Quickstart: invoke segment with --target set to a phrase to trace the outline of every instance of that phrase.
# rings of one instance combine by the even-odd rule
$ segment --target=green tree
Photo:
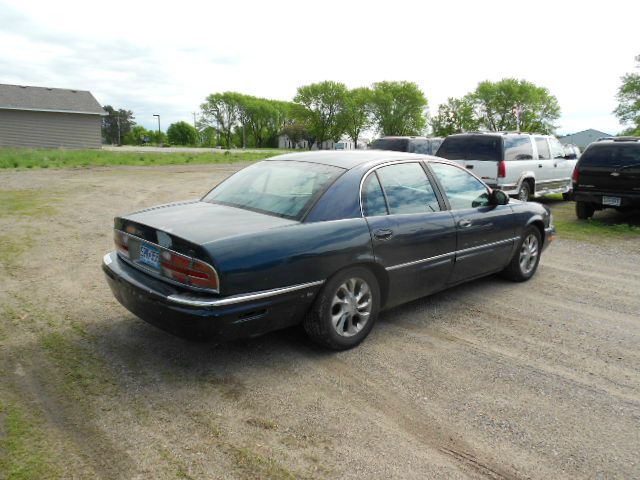
[[[213,93],[206,98],[206,102],[201,105],[201,121],[205,124],[216,128],[222,135],[225,147],[230,148],[232,144],[233,130],[239,120],[238,95],[236,92]]]
[[[167,138],[172,145],[195,145],[199,143],[199,135],[197,129],[188,123],[183,121],[179,121],[171,124],[167,130]]]
[[[372,101],[372,111],[376,128],[383,135],[417,135],[422,133],[426,126],[426,117],[425,112],[428,102],[420,88],[415,83],[403,81],[384,81],[373,84]]]
[[[298,144],[304,140],[308,140],[309,136],[308,132],[303,124],[297,123],[295,122],[285,126],[282,131],[283,134],[286,135],[293,145],[293,148],[297,148]]]
[[[331,81],[322,82],[299,87],[294,100],[300,107],[296,109],[297,115],[313,140],[321,148],[324,141],[332,139],[337,141],[344,131],[343,126],[340,120],[344,105],[347,89],[344,84]],[[311,149],[313,141],[309,143]]]
[[[460,99],[452,98],[448,98],[447,103],[439,105],[438,110],[438,114],[431,119],[430,123],[434,136],[439,136],[443,137],[452,134],[478,130],[479,126],[479,122],[475,114],[473,98],[468,95]]]
[[[219,145],[219,132],[213,127],[209,126],[205,126],[205,127],[201,129],[202,145],[203,147],[207,147],[211,148],[215,147]]]
[[[140,125],[135,125],[131,130],[124,138],[124,144],[131,145],[143,145],[145,142],[145,138],[150,139],[150,133],[147,129]]]
[[[102,117],[101,126],[102,132],[102,136],[105,142],[111,144],[121,144],[126,136],[136,124],[134,120],[133,112],[129,110],[119,109],[117,110],[109,105],[103,107],[107,114],[108,115]]]
[[[344,107],[341,117],[341,122],[346,133],[350,137],[354,143],[356,149],[358,144],[358,139],[362,131],[368,128],[372,125],[372,89],[365,87],[349,90],[345,96]]]
[[[619,89],[616,97],[619,103],[618,107],[613,112],[620,120],[624,124],[632,124],[636,126],[627,130],[633,132],[640,131],[640,73],[628,73],[621,78],[622,84]],[[640,70],[640,54],[634,58],[637,63],[636,68]]]
[[[484,81],[479,84],[472,96],[479,118],[480,124],[490,131],[502,131],[517,130],[516,117],[511,110],[516,105],[520,112],[520,130],[523,131],[552,134],[556,127],[553,122],[560,117],[560,108],[556,97],[550,94],[548,90],[525,80],[507,78],[497,82]]]

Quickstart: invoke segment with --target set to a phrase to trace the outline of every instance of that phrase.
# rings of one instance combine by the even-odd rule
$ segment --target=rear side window
[[[528,136],[516,136],[512,137],[505,137],[504,141],[505,153],[504,161],[533,160],[533,153],[531,141]]]
[[[382,167],[376,171],[386,197],[390,214],[407,214],[439,211],[440,207],[436,196],[429,180],[419,163],[406,163]]]
[[[362,198],[364,215],[368,217],[373,216],[387,215],[387,211],[386,202],[376,173],[374,172],[367,177],[363,186]]]
[[[469,160],[492,161],[497,161],[501,160],[501,141],[500,137],[480,135],[466,135],[464,136],[453,136],[445,138],[437,153],[438,156],[451,160]]]
[[[631,166],[631,165],[640,167],[640,144],[630,144],[626,145],[616,144],[591,144],[585,151],[579,159],[580,166],[610,166],[614,167]]]
[[[427,140],[410,140],[408,151],[413,153],[426,154],[430,154],[429,144]]]
[[[371,149],[383,150],[400,151],[407,152],[409,145],[409,140],[405,138],[381,138],[371,143],[369,147]]]
[[[546,137],[535,137],[536,144],[538,153],[538,159],[550,159],[550,152]]]

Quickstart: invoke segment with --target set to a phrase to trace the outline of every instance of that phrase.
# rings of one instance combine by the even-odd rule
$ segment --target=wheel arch
[[[351,268],[361,267],[370,271],[375,277],[378,282],[381,297],[380,300],[380,308],[382,309],[385,305],[388,299],[389,287],[389,277],[385,268],[373,261],[363,261],[350,264],[334,272],[325,282],[344,271]]]

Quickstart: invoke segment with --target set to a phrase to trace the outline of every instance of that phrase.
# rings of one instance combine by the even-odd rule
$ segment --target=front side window
[[[554,138],[550,138],[551,157],[555,159],[561,159],[565,157],[564,149],[563,145],[556,139]]]
[[[429,164],[443,188],[448,199],[452,210],[486,207],[490,205],[489,193],[487,187],[480,181],[464,169],[451,165],[440,163],[431,163]]]
[[[227,205],[296,220],[300,219],[314,202],[335,179],[343,173],[344,169],[332,166],[313,163],[289,161],[263,161],[238,172],[216,187],[204,197],[202,201]]]
[[[530,160],[533,159],[533,153],[531,141],[528,136],[516,136],[512,137],[505,137],[504,141],[505,155],[504,161]]]
[[[419,163],[404,163],[383,167],[376,170],[387,200],[390,214],[407,214],[439,211],[440,207],[436,195],[426,174]]]

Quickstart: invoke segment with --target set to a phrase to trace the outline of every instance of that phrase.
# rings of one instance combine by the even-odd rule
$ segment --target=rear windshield
[[[238,172],[216,187],[204,197],[203,201],[222,204],[291,219],[299,220],[314,202],[334,180],[344,172],[343,168],[312,163],[288,161],[263,161]]]
[[[383,138],[373,141],[369,146],[370,149],[384,150],[401,151],[405,152],[408,151],[409,139],[395,138]]]
[[[435,155],[450,160],[468,160],[497,161],[501,160],[501,137],[478,135],[470,135],[468,136],[453,136],[445,138]]]
[[[593,144],[587,148],[580,158],[580,166],[610,166],[614,167],[631,166],[631,165],[640,167],[640,144]]]

